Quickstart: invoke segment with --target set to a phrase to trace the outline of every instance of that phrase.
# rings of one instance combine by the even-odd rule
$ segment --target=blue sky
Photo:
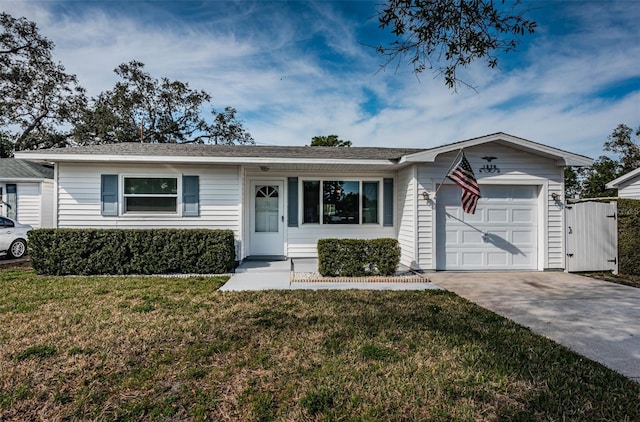
[[[539,23],[535,34],[526,38],[518,52],[502,56],[499,70],[489,70],[483,62],[473,65],[463,72],[464,80],[477,87],[477,92],[463,87],[455,95],[428,71],[416,77],[406,63],[381,69],[384,59],[371,48],[389,37],[379,29],[375,16],[377,1],[330,1],[308,2],[280,1],[0,1],[1,10],[36,21],[41,32],[56,43],[54,54],[93,96],[112,87],[117,78],[112,69],[133,59],[142,61],[153,76],[187,81],[193,89],[204,89],[213,95],[213,106],[218,109],[233,105],[258,144],[281,145],[307,145],[313,136],[336,134],[358,146],[431,147],[501,131],[595,158],[602,154],[602,143],[620,122],[636,128],[640,123],[640,5],[638,1],[529,1],[530,17]]]

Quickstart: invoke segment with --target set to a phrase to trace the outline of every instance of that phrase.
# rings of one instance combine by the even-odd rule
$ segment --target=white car
[[[22,224],[8,218],[0,217],[0,256],[7,255],[12,258],[21,258],[27,253],[27,232],[33,228],[29,225]]]

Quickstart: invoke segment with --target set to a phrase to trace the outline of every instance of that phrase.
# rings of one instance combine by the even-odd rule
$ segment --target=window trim
[[[330,178],[316,177],[299,177],[298,182],[298,196],[299,200],[298,207],[298,216],[299,226],[304,226],[349,227],[366,227],[383,226],[383,204],[384,200],[383,195],[383,183],[384,177],[356,177],[345,175]],[[357,181],[359,185],[359,198],[358,202],[359,210],[359,222],[356,224],[327,224],[323,222],[323,183],[326,181]],[[309,223],[304,221],[304,182],[320,182],[319,197],[319,223]],[[363,182],[377,182],[378,186],[377,223],[363,223],[363,198],[362,196]]]
[[[119,209],[119,215],[123,217],[182,217],[182,174],[146,174],[121,174],[119,178],[119,186],[120,192],[118,196],[120,200]],[[176,194],[150,194],[138,195],[125,193],[125,179],[130,178],[149,179],[176,178]],[[176,211],[174,212],[132,211],[126,212],[126,197],[160,197],[165,198],[167,197],[176,198]]]

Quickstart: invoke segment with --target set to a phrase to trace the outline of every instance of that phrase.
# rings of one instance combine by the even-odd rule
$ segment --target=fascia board
[[[0,182],[5,183],[39,183],[49,181],[51,181],[51,179],[41,178],[4,178],[0,177]]]
[[[15,154],[16,158],[38,161],[59,162],[99,162],[140,163],[165,163],[204,164],[225,164],[229,165],[252,164],[316,164],[359,165],[396,166],[397,164],[389,160],[379,159],[375,160],[355,159],[339,159],[295,158],[273,157],[217,157],[195,156],[153,156],[131,155],[97,155],[63,154],[29,153],[23,154],[16,152]]]
[[[502,133],[500,133],[478,138],[439,147],[406,156],[400,160],[400,164],[407,162],[435,162],[436,158],[441,154],[454,151],[461,149],[496,141],[506,142],[520,147],[523,149],[541,153],[544,155],[551,156],[557,159],[556,164],[560,166],[591,166],[593,162],[592,158],[566,152],[558,149]]]

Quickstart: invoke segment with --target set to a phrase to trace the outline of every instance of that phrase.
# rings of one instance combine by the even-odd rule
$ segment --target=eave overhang
[[[503,133],[494,134],[433,148],[425,151],[405,156],[399,161],[399,164],[418,162],[435,162],[436,158],[442,154],[492,142],[501,143],[505,145],[541,156],[555,160],[558,166],[577,166],[584,167],[591,166],[593,162],[591,158],[562,150]]]

